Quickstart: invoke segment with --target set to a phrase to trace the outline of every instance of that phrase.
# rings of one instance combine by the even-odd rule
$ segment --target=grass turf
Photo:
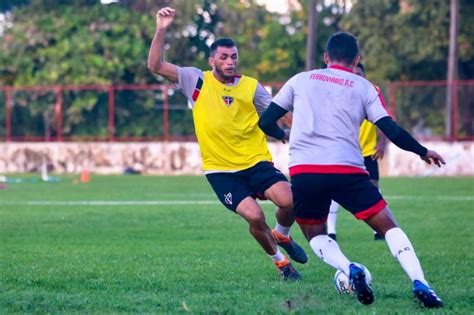
[[[245,222],[218,203],[204,177],[100,176],[93,176],[89,184],[73,184],[71,177],[63,177],[61,183],[27,183],[9,184],[7,189],[0,190],[0,312],[69,313],[187,313],[244,314],[252,313],[359,314],[382,314],[389,313],[412,314],[428,312],[413,302],[410,281],[396,261],[391,256],[385,242],[374,241],[370,229],[344,211],[340,211],[338,226],[338,242],[349,259],[362,263],[372,272],[376,301],[369,307],[358,304],[354,296],[338,295],[333,287],[332,280],[335,271],[315,257],[296,226],[292,235],[308,252],[310,259],[306,265],[295,264],[304,280],[297,283],[282,282],[270,260],[249,235]],[[474,187],[474,178],[384,178],[381,182],[382,189],[396,218],[414,244],[427,278],[445,303],[445,308],[433,313],[471,313],[474,306],[474,291],[470,285],[474,279],[472,264],[474,260],[472,231]],[[265,202],[264,207],[268,223],[272,227],[275,221],[273,206]],[[170,204],[158,204],[167,199]],[[180,200],[185,204],[173,204]]]

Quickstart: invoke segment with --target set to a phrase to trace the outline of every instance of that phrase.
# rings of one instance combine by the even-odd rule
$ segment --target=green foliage
[[[359,39],[363,53],[363,61],[367,67],[367,76],[377,82],[392,80],[445,80],[446,78],[449,37],[450,8],[449,1],[416,1],[358,0],[350,12],[345,16],[342,22],[342,27],[346,30],[353,32]],[[472,1],[461,0],[459,18],[460,22],[459,33],[459,78],[472,78],[473,62],[474,58],[473,43],[474,34],[471,26],[474,22],[474,6]]]
[[[1,85],[105,84],[136,83],[149,83],[155,81],[146,68],[146,60],[149,44],[154,31],[154,14],[140,12],[138,3],[155,12],[141,0],[134,4],[104,6],[92,1],[77,1],[69,5],[61,4],[53,6],[51,1],[41,0],[14,11],[13,28],[7,30],[2,46],[3,52],[0,56],[2,74],[0,81]],[[306,10],[293,11],[286,17],[268,11],[253,1],[207,1],[182,1],[176,4],[177,16],[167,35],[166,60],[179,65],[207,68],[208,45],[216,38],[225,36],[234,38],[241,52],[240,71],[263,80],[284,81],[304,67],[306,28]],[[321,35],[318,41],[319,52],[323,52],[324,44],[329,34],[338,29],[337,25],[342,15],[334,3],[322,7],[318,28]]]
[[[98,4],[89,6],[72,6],[60,5],[46,12],[39,12],[35,6],[29,6],[14,12],[13,29],[8,29],[1,44],[3,53],[0,57],[2,62],[2,85],[101,84],[144,83],[150,80],[144,59],[148,50],[148,42],[152,33],[153,19],[114,5],[106,6]]]
[[[442,87],[403,87],[398,89],[397,97],[396,118],[400,125],[411,132],[416,137],[431,136],[444,137],[445,124],[444,117],[446,94],[446,89]]]
[[[7,27],[0,39],[0,86],[46,85],[125,84],[168,83],[162,78],[151,75],[146,66],[148,50],[155,28],[155,13],[158,8],[171,4],[169,0],[123,0],[115,4],[101,5],[99,0],[9,0],[1,3],[0,12],[10,11],[7,18],[12,20],[12,27]],[[240,59],[239,72],[257,78],[263,82],[282,82],[304,69],[307,27],[307,0],[300,0],[302,10],[294,10],[282,15],[270,12],[253,0],[195,0],[173,2],[177,15],[167,34],[164,59],[181,66],[193,66],[208,70],[208,46],[217,37],[233,37],[239,47]],[[446,77],[449,25],[449,1],[421,1],[357,0],[350,11],[344,9],[344,1],[319,1],[316,50],[316,67],[325,67],[322,56],[328,37],[337,30],[346,30],[355,33],[360,41],[368,78],[378,83],[396,80],[442,80]],[[63,93],[63,136],[84,135],[94,136],[107,133],[108,99],[102,92],[86,93]],[[125,135],[129,136],[162,135],[162,113],[155,109],[163,107],[163,99],[150,98],[150,94],[131,93],[115,96],[118,107],[115,113],[116,136]],[[55,93],[49,91],[50,97],[41,97],[36,93],[14,95],[14,106],[24,106],[12,111],[16,116],[24,112],[24,117],[14,118],[29,126],[19,126],[15,121],[13,135],[55,135],[54,117]],[[474,27],[474,4],[468,0],[460,0],[459,55],[459,78],[471,78],[474,71]],[[173,114],[172,134],[183,134],[193,128],[187,115],[184,119],[186,126],[177,126],[180,114]],[[420,104],[422,100],[409,98],[412,102]],[[180,98],[181,109],[187,102]],[[5,117],[0,111],[0,122]],[[0,133],[5,133],[2,125]]]
[[[38,11],[38,6],[34,4],[15,11],[13,23],[14,27],[8,30],[1,44],[4,53],[0,54],[3,75],[0,80],[3,85],[63,85],[148,83],[154,81],[146,68],[146,56],[154,25],[152,17],[139,14],[117,5],[105,6],[99,4],[86,6],[60,5],[43,12]],[[63,113],[64,118],[63,135],[85,135],[94,136],[107,135],[107,98],[100,98],[100,93],[81,93],[81,98],[65,93],[63,99],[65,111]],[[30,135],[41,136],[45,133],[51,132],[55,134],[54,130],[41,130],[41,125],[46,125],[42,118],[34,113],[51,111],[55,103],[54,97],[48,104],[36,100],[33,93],[28,102],[28,107],[33,116],[23,123],[36,127],[36,131],[30,130]],[[21,97],[15,92],[14,99],[15,104],[21,103]],[[97,131],[95,121],[106,118]],[[23,131],[15,129],[13,135],[24,135]],[[102,112],[102,117],[94,117],[98,112]],[[50,129],[54,128],[52,119]]]

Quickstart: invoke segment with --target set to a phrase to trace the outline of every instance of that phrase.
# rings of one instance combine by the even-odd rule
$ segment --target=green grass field
[[[332,285],[334,270],[322,262],[313,254],[296,226],[292,235],[309,252],[310,260],[306,265],[296,265],[304,279],[299,283],[282,282],[270,260],[249,235],[245,222],[219,204],[204,177],[98,176],[93,176],[89,184],[72,184],[72,177],[63,177],[61,183],[27,183],[9,184],[7,189],[0,190],[0,313],[156,313],[271,314],[286,313],[309,314],[389,314],[445,313],[470,314],[474,312],[473,266],[474,178],[384,178],[381,182],[382,189],[399,223],[412,240],[428,279],[446,305],[442,310],[426,311],[413,302],[410,280],[390,254],[385,242],[375,242],[370,229],[344,211],[340,212],[338,227],[338,243],[350,259],[362,263],[372,272],[376,301],[370,306],[359,305],[354,296],[339,296]],[[263,203],[267,219],[272,228],[275,222],[273,206]]]

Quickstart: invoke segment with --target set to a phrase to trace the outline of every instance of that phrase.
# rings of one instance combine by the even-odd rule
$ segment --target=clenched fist
[[[156,15],[156,22],[157,28],[161,29],[165,29],[173,22],[175,15],[175,9],[173,9],[169,7],[166,7],[159,10]]]

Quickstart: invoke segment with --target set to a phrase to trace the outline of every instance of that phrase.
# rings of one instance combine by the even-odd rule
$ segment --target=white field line
[[[135,200],[137,201],[129,200],[69,200],[65,201],[51,200],[40,200],[18,201],[0,201],[0,205],[17,205],[40,206],[46,206],[50,205],[57,206],[79,206],[83,205],[94,206],[148,206],[171,205],[211,205],[220,204],[219,200],[216,199],[212,200],[153,200],[145,201]],[[446,196],[431,196],[409,195],[386,195],[384,199],[391,200],[423,200],[446,201],[458,201],[462,202],[469,201],[474,201],[474,195]],[[269,201],[265,201],[262,203],[270,203]]]
[[[7,202],[0,201],[0,205],[22,205],[41,206],[48,205],[71,206],[89,205],[94,206],[130,206],[141,205],[145,206],[168,205],[206,205],[219,204],[219,200],[158,200],[144,201],[136,200],[138,201],[125,200],[127,201],[113,200],[108,201],[106,200],[97,200],[85,201],[81,200],[73,201],[51,201],[33,200],[31,201]]]

